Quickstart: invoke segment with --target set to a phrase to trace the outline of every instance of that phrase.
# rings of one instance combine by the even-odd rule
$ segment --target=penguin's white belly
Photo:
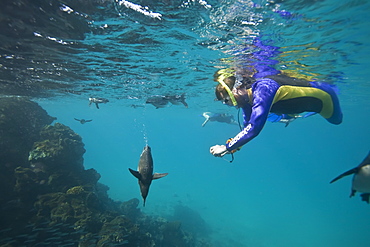
[[[360,192],[366,193],[370,193],[370,165],[365,165],[367,166],[362,167],[358,173],[354,175],[352,185],[352,189],[357,191]]]

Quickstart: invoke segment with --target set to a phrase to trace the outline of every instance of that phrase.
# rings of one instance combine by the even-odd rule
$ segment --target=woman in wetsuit
[[[304,112],[311,112],[318,113],[329,122],[337,125],[342,122],[342,114],[339,103],[338,97],[332,87],[328,84],[317,82],[311,82],[290,77],[280,73],[257,78],[246,76],[238,76],[233,69],[224,69],[218,71],[215,75],[215,81],[219,82],[216,88],[216,95],[217,99],[228,105],[242,108],[244,120],[244,129],[225,145],[216,145],[211,147],[210,151],[212,155],[220,157],[228,153],[233,152],[257,136],[262,129],[268,117],[269,113],[274,113],[278,115],[288,114],[295,115]]]

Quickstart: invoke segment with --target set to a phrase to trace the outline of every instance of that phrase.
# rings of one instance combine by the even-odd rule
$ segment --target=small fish
[[[141,154],[138,165],[138,171],[133,170],[129,168],[129,170],[133,176],[135,176],[138,180],[142,197],[143,199],[143,205],[145,208],[145,204],[146,200],[152,180],[157,179],[164,177],[168,175],[168,173],[154,173],[153,175],[153,160],[151,152],[151,148],[149,146],[145,146]]]
[[[75,120],[81,122],[79,123],[84,124],[88,122],[89,122],[93,121],[91,120],[80,119],[74,118]]]
[[[89,107],[92,103],[96,103],[95,104],[97,108],[98,109],[99,109],[99,105],[97,105],[101,103],[105,103],[109,102],[109,100],[104,98],[90,97],[89,100]]]
[[[370,152],[369,152],[366,158],[356,167],[349,170],[345,172],[333,179],[330,183],[332,183],[344,177],[349,175],[354,174],[352,181],[352,184],[350,197],[354,196],[356,192],[362,192],[361,196],[362,200],[368,203],[369,203],[370,195]]]
[[[224,113],[217,113],[205,112],[202,114],[204,118],[205,117],[206,120],[203,122],[202,126],[203,128],[208,121],[213,121],[222,122],[230,124],[238,124],[235,120],[233,115]]]

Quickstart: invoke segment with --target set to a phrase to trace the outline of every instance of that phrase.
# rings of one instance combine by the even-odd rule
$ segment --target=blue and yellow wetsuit
[[[244,129],[231,140],[226,146],[228,151],[233,151],[247,143],[259,134],[263,127],[267,119],[270,112],[278,115],[285,114],[298,114],[304,112],[314,112],[318,113],[322,116],[329,122],[336,125],[342,123],[342,113],[340,107],[338,98],[333,88],[328,84],[317,82],[310,82],[289,77],[281,75],[273,75],[258,79],[253,83],[248,93],[245,97],[249,97],[249,104],[243,108],[244,122]]]

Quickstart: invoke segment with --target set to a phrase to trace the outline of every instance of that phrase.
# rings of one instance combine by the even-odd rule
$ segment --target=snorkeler
[[[215,145],[210,148],[210,153],[217,157],[221,157],[226,154],[234,152],[257,136],[262,129],[270,113],[282,116],[285,114],[294,116],[303,112],[318,113],[330,123],[337,125],[342,122],[342,113],[340,107],[338,98],[334,90],[330,85],[319,82],[302,80],[287,76],[278,71],[270,75],[266,75],[259,77],[249,75],[245,73],[237,73],[232,69],[223,69],[216,72],[214,78],[218,83],[215,92],[217,100],[222,101],[224,104],[242,109],[244,120],[244,129],[232,139],[228,141],[226,145]]]

